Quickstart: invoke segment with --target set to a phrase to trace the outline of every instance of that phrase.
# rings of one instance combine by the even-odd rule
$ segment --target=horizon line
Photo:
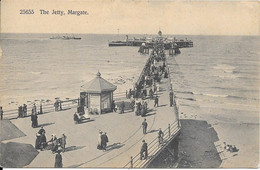
[[[0,32],[0,34],[85,34],[102,35],[157,35],[157,33],[150,34],[148,33],[118,33],[120,34],[116,33],[74,33],[76,32],[72,33],[67,32],[63,33],[57,33],[59,32],[51,33],[52,32],[39,33],[33,32],[35,33],[23,32],[25,33],[17,32]],[[165,35],[177,35],[194,36],[260,36],[260,34],[253,34],[255,35],[247,34],[162,34]]]

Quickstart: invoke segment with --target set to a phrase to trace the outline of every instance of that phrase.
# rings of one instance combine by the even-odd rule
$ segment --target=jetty
[[[45,128],[47,140],[50,140],[51,134],[55,134],[59,137],[64,133],[67,137],[67,142],[65,152],[61,154],[63,158],[63,167],[70,168],[84,167],[87,168],[142,168],[151,167],[154,159],[169,145],[173,145],[175,149],[168,151],[175,163],[178,162],[178,135],[180,134],[181,126],[179,119],[178,105],[173,90],[171,77],[167,62],[167,56],[163,42],[155,44],[157,45],[151,52],[138,79],[135,83],[134,89],[128,91],[128,96],[124,93],[115,93],[113,99],[119,107],[123,100],[126,105],[125,112],[120,115],[120,111],[101,114],[90,114],[87,119],[79,124],[75,124],[73,120],[73,115],[81,105],[80,98],[71,99],[64,101],[59,101],[62,107],[55,111],[53,103],[42,105],[36,107],[42,109],[42,113],[38,115],[38,121],[39,127],[35,128],[31,128],[31,123],[30,114],[23,117],[18,117],[17,110],[4,111],[4,119],[10,122],[26,135],[1,141],[3,144],[13,143],[17,143],[35,146],[36,133],[38,132],[41,126]],[[44,150],[39,152],[28,164],[23,165],[23,167],[44,167],[49,168],[54,167],[55,155],[49,150]],[[98,133],[100,130],[107,133],[109,140],[106,151],[97,150]],[[135,103],[142,101],[147,102],[147,113],[142,115],[129,105],[134,98]],[[140,150],[144,139],[148,145],[148,157],[140,161]],[[143,134],[142,124],[145,118],[148,124],[147,134]],[[162,143],[159,143],[158,136],[158,131],[160,127],[164,133]],[[152,97],[143,93],[144,90],[150,90],[156,87]],[[154,96],[159,98],[158,106],[155,107]],[[6,159],[12,159],[11,155],[6,154]],[[24,154],[19,156],[26,157],[26,150]],[[7,148],[15,154],[12,148]],[[6,133],[5,131],[1,129],[1,132]],[[102,76],[99,72],[98,77]],[[29,106],[28,110],[32,110]],[[18,163],[20,158],[17,158]]]
[[[151,38],[146,37],[140,38],[135,38],[135,37],[131,39],[128,38],[128,35],[126,35],[126,40],[122,41],[111,41],[108,43],[109,47],[122,46],[135,46],[139,47],[143,45],[144,44],[150,48],[153,48],[158,42],[159,41],[163,41],[165,49],[167,49],[171,48],[172,45],[176,45],[176,47],[181,48],[188,48],[193,47],[193,42],[192,40],[184,39],[185,40],[181,39],[179,40],[174,37],[172,38],[164,37],[163,38],[162,33],[159,29],[158,36]]]

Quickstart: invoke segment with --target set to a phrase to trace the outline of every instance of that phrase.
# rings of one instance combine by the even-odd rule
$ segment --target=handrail
[[[165,133],[168,131],[169,127],[164,130],[163,133],[165,134],[164,137],[165,141],[167,142],[172,139],[170,138],[175,135],[178,131],[180,128],[178,123],[178,119],[177,121],[174,121],[171,125],[170,123],[170,128],[172,132],[170,135],[170,137],[168,133]],[[151,153],[152,157],[154,153],[155,153],[163,147],[165,145],[158,145],[157,147],[158,142],[155,141],[158,140],[158,137],[155,137],[148,145],[148,150],[149,156]],[[142,161],[138,159],[136,159],[140,154],[141,153],[137,153],[124,167],[124,168],[129,167],[131,166],[129,166],[132,162],[132,166],[135,167],[143,167],[141,166],[137,166],[143,162],[144,161]]]
[[[67,109],[68,107],[72,108],[76,106],[74,105],[78,105],[78,99],[69,99],[71,100],[60,101],[62,104],[62,109]],[[15,117],[12,115],[18,115],[18,108],[16,109],[8,110],[4,110],[4,118],[10,119],[10,117]],[[47,112],[52,111],[50,110],[54,109],[53,103],[49,103],[47,104],[42,104],[42,108],[44,113]],[[30,116],[31,114],[30,110],[34,107],[30,106],[28,107],[27,108],[27,116]],[[40,105],[36,105],[37,108],[40,108]]]

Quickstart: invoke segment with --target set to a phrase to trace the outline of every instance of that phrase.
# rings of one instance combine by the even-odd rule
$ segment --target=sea
[[[81,40],[70,40],[50,39],[51,36],[57,36],[57,34],[0,34],[0,106],[3,106],[3,110],[14,109],[23,104],[42,103],[52,102],[58,98],[62,100],[73,99],[78,98],[81,90],[81,86],[95,77],[98,71],[102,77],[117,86],[115,93],[122,93],[131,88],[139,76],[149,55],[143,55],[138,53],[138,47],[108,47],[109,40],[125,40],[125,35],[80,34],[75,34],[74,37],[81,37]],[[186,35],[176,35],[177,39],[188,38],[194,42],[193,48],[181,48],[181,54],[174,56],[168,58],[168,63],[171,71],[170,75],[177,101],[181,114],[188,113],[195,116],[218,115],[213,118],[223,121],[234,121],[245,122],[247,121],[259,123],[259,86],[260,80],[259,73],[260,63],[259,59],[260,53],[259,47],[260,43],[260,36],[218,36]],[[129,37],[142,37],[142,35],[129,35]]]

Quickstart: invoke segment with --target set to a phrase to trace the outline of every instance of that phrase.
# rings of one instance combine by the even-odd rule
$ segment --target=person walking
[[[54,104],[55,110],[56,111],[58,111],[58,106],[59,104],[57,99]]]
[[[36,133],[36,138],[35,145],[35,149],[40,149],[41,145],[41,135],[38,133]]]
[[[136,111],[135,109],[136,116],[140,115],[141,109],[141,104],[139,100],[138,99],[135,103],[135,107]]]
[[[55,166],[53,167],[58,168],[62,168],[63,167],[62,160],[62,154],[61,156],[60,152],[59,150],[55,157]]]
[[[66,143],[66,139],[67,137],[63,132],[61,140],[61,144],[62,152],[65,152],[65,148],[67,147],[65,147]]]
[[[18,109],[18,117],[23,117],[23,113],[22,106],[19,106]]]
[[[135,107],[135,100],[133,99],[131,99],[130,106],[131,110],[134,111]]]
[[[25,103],[23,106],[23,112],[25,118],[27,115],[27,105]]]
[[[153,99],[153,92],[152,88],[150,88],[149,93],[150,99]]]
[[[42,106],[42,102],[40,105],[40,110],[39,114],[43,114]]]
[[[145,113],[146,115],[148,111],[148,106],[147,101],[144,101]]]
[[[146,140],[141,141],[143,142],[140,153],[140,160],[144,159],[142,158],[147,159],[148,155],[148,147],[146,142],[144,141]]]
[[[3,120],[3,109],[1,105],[0,107],[0,112],[1,120]]]
[[[123,100],[120,106],[120,110],[121,108],[120,113],[120,114],[124,113],[125,104]]]
[[[104,132],[101,136],[101,144],[103,151],[106,151],[107,144],[108,142],[108,138],[106,134],[106,132]]]
[[[170,101],[170,107],[174,106],[173,105],[173,91],[170,91],[169,95]]]
[[[41,141],[40,139],[41,146],[41,150],[44,150],[46,148],[47,144],[47,140],[45,134],[45,130],[44,130],[41,135],[41,139],[40,137]]]
[[[159,101],[157,94],[154,101],[154,107],[158,107],[158,99]]]
[[[41,129],[37,132],[41,135],[46,133],[42,125],[41,128]]]
[[[31,114],[31,121],[32,123],[31,125],[34,129],[34,116],[35,115]]]
[[[161,129],[162,128],[159,128],[158,135],[158,140],[159,144],[162,144],[163,142],[163,138],[164,134]]]
[[[73,118],[73,119],[75,123],[75,124],[79,124],[79,118],[76,112],[75,111]]]
[[[144,121],[142,123],[143,130],[143,134],[147,134],[147,127],[148,125],[145,118]]]
[[[145,107],[144,102],[141,106],[141,116],[144,117],[146,113],[145,112]]]
[[[38,117],[36,113],[33,117],[34,117],[34,127],[38,127]]]
[[[33,112],[36,116],[37,113],[37,110],[35,102],[33,105]]]
[[[112,111],[116,112],[116,107],[114,99],[111,104],[111,107]]]

